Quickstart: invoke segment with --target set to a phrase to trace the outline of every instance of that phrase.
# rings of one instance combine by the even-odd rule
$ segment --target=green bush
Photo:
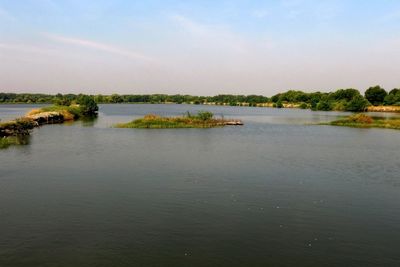
[[[204,121],[212,119],[214,115],[212,112],[206,111],[199,111],[197,115],[197,116],[199,119]]]

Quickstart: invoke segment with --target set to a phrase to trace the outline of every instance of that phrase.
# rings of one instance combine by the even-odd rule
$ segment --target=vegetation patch
[[[328,123],[328,125],[339,126],[355,127],[362,128],[379,128],[396,129],[400,129],[400,118],[388,118],[390,119],[384,118],[374,117],[368,116],[364,114],[357,114],[348,117],[344,119],[338,120]]]
[[[121,123],[114,126],[117,128],[154,128],[158,129],[163,128],[204,128],[221,127],[227,125],[232,122],[221,118],[221,119],[214,118],[213,113],[206,111],[201,111],[194,115],[188,112],[184,116],[174,117],[164,117],[152,114],[149,114],[143,117],[144,118],[137,119],[127,123]]]

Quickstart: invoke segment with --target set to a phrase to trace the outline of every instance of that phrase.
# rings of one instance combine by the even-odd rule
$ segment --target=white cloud
[[[400,20],[400,10],[396,10],[394,11],[393,11],[384,15],[385,16],[381,17],[380,21],[384,22],[388,22],[393,21]]]
[[[16,18],[7,11],[3,9],[0,6],[0,19],[3,19],[9,21],[16,21]]]
[[[170,17],[185,33],[179,37],[197,49],[210,52],[212,51],[224,54],[231,53],[245,53],[249,52],[249,43],[245,38],[229,29],[226,25],[210,24],[199,23],[187,17],[180,15],[175,15]]]
[[[102,51],[121,56],[136,60],[149,61],[154,61],[154,59],[144,54],[129,50],[110,45],[102,43],[84,39],[67,37],[63,36],[46,33],[44,33],[44,36],[51,40],[61,43],[82,47],[95,50]]]
[[[266,9],[256,9],[258,10],[253,10],[253,11],[251,15],[256,18],[262,19],[268,17],[270,15],[270,11]]]

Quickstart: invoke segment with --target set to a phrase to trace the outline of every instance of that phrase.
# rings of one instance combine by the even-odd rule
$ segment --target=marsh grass
[[[374,117],[368,116],[364,114],[356,114],[343,119],[338,120],[330,122],[331,123],[325,123],[325,125],[342,126],[362,128],[379,128],[396,129],[400,129],[400,118],[388,118]]]
[[[83,115],[79,107],[80,106],[63,106],[56,105],[52,106],[45,107],[38,109],[34,109],[30,111],[26,114],[27,117],[34,116],[42,113],[49,112],[57,112],[62,115],[65,121],[78,119],[79,117],[83,116]]]

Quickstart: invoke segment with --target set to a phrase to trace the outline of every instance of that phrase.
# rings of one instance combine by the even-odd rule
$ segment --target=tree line
[[[133,94],[89,95],[97,103],[173,103],[180,104],[184,103],[197,104],[201,104],[212,103],[218,105],[245,106],[256,106],[268,104],[278,108],[281,108],[288,104],[294,104],[301,108],[309,108],[313,110],[322,110],[327,111],[332,110],[355,111],[363,111],[370,105],[396,105],[400,106],[400,89],[395,88],[388,92],[383,88],[379,86],[375,86],[367,89],[363,95],[356,89],[340,89],[333,92],[315,92],[309,93],[301,91],[292,90],[269,97],[258,95],[238,95],[222,94],[214,96],[201,96],[183,95],[177,94],[173,95],[161,94],[144,94],[146,95]],[[0,93],[0,103],[52,103],[60,105],[68,105],[82,98],[83,94],[61,94],[51,95],[47,94],[11,93]]]

